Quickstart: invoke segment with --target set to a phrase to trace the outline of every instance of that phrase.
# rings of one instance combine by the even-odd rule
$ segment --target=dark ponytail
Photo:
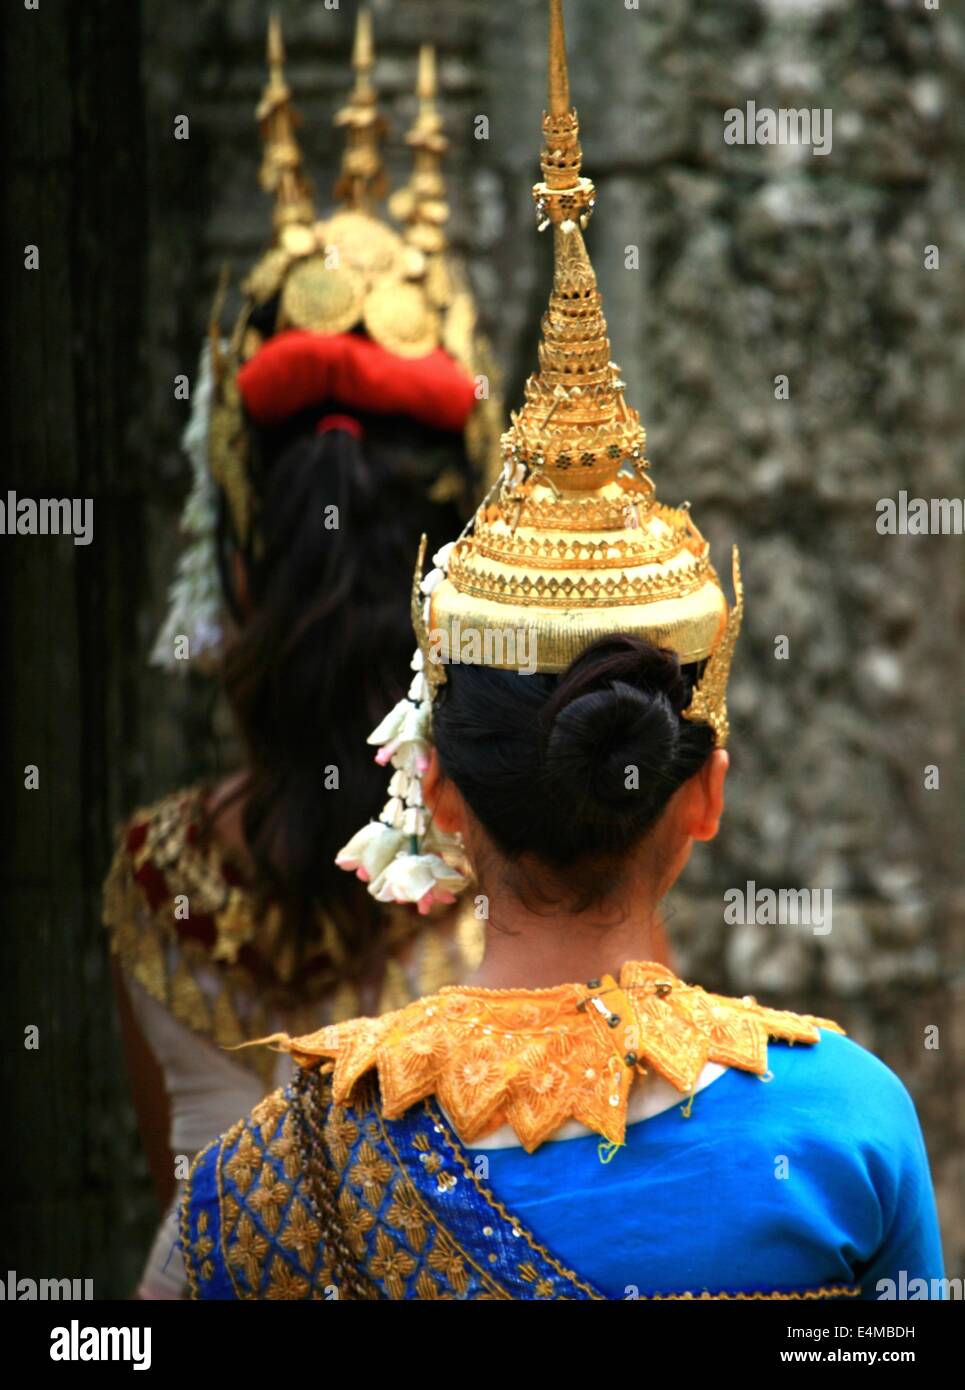
[[[248,775],[238,794],[244,797],[243,830],[263,895],[282,905],[285,930],[302,953],[317,937],[320,908],[334,921],[340,940],[358,975],[366,971],[379,951],[382,913],[357,880],[334,867],[334,855],[359,827],[378,814],[386,793],[384,770],[375,765],[366,737],[409,684],[413,641],[409,616],[411,577],[419,536],[424,529],[437,547],[459,530],[462,512],[454,502],[434,503],[426,498],[433,479],[446,471],[468,488],[469,474],[461,439],[403,421],[360,416],[361,438],[343,428],[315,432],[320,411],[257,437],[252,473],[259,506],[254,538],[243,554],[248,602],[238,639],[226,657],[223,680],[245,744]]]
[[[716,741],[709,725],[683,719],[698,671],[681,667],[674,653],[634,638],[622,636],[595,642],[560,676],[527,676],[476,666],[450,666],[434,712],[434,738],[444,774],[450,777],[498,849],[513,862],[528,855],[550,870],[578,911],[600,898],[619,876],[619,861],[655,826],[674,792],[705,765]]]

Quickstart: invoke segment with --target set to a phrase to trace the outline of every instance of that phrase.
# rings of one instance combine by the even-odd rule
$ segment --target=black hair
[[[384,914],[357,879],[334,866],[334,856],[351,835],[378,814],[386,794],[386,779],[365,739],[410,682],[413,642],[409,612],[412,575],[420,534],[425,530],[434,549],[457,534],[463,519],[462,497],[471,490],[470,469],[461,437],[395,418],[352,412],[363,430],[360,439],[346,429],[315,430],[321,416],[346,410],[333,403],[320,405],[271,430],[251,430],[251,476],[257,511],[251,540],[240,547],[223,504],[220,544],[227,601],[241,620],[238,638],[225,657],[224,682],[246,749],[242,826],[262,897],[282,905],[284,929],[302,955],[317,938],[320,909],[332,919],[354,974],[363,975],[382,954]],[[236,593],[231,558],[241,551],[247,595]]]
[[[567,898],[578,912],[600,900],[619,880],[621,860],[656,825],[674,792],[705,765],[716,743],[710,725],[682,718],[700,671],[696,666],[681,667],[674,652],[622,634],[594,642],[560,675],[524,675],[480,666],[450,665],[433,713],[433,736],[444,775],[451,779],[497,849],[514,865],[531,861],[512,877],[515,890],[525,899],[533,894],[523,891],[533,864],[544,869],[538,891],[545,895],[547,879],[556,885],[555,901]]]

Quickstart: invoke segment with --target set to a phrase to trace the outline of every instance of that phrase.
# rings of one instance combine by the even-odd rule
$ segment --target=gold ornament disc
[[[401,275],[404,253],[403,243],[391,228],[366,213],[354,209],[337,212],[326,224],[324,238],[326,247],[336,246],[340,265],[358,272],[370,284],[386,276]]]
[[[364,286],[359,276],[344,265],[339,268],[327,268],[324,256],[318,255],[304,260],[294,266],[284,284],[279,311],[279,324],[327,334],[343,333],[357,324],[361,316],[364,299]]]
[[[370,336],[384,347],[402,357],[419,357],[427,355],[438,345],[440,331],[439,316],[427,301],[423,288],[412,284],[390,280],[377,285],[366,298],[364,308],[364,324]]]

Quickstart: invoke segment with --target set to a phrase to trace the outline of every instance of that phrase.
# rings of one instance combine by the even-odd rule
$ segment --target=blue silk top
[[[530,1155],[520,1148],[467,1150],[432,1097],[416,1102],[398,1120],[384,1118],[374,1072],[361,1079],[348,1106],[334,1104],[331,1077],[301,1068],[293,1086],[274,1094],[198,1156],[182,1207],[182,1245],[194,1295],[203,1298],[531,1299],[940,1297],[941,1252],[927,1159],[914,1106],[900,1080],[871,1054],[847,1039],[823,1030],[818,1045],[770,1044],[768,1080],[731,1068],[696,1094],[688,1117],[679,1105],[628,1127],[626,1144],[614,1152],[594,1137],[547,1141]]]
[[[691,1108],[683,1103],[628,1127],[626,1146],[603,1164],[595,1136],[548,1142],[531,1155],[518,1147],[470,1151],[499,1199],[564,1260],[610,1298],[630,1298],[659,1291],[806,1289],[828,1284],[860,1285],[862,1298],[895,1297],[922,1295],[916,1280],[942,1280],[942,1254],[927,1156],[913,1101],[899,1078],[872,1054],[845,1037],[822,1030],[820,1045],[803,1047],[772,1040],[767,1051],[771,1080],[731,1068],[696,1095]]]

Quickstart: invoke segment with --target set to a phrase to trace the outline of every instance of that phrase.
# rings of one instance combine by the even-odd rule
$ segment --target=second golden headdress
[[[398,231],[377,210],[388,188],[381,147],[386,128],[372,78],[375,58],[370,14],[359,10],[352,56],[355,83],[345,105],[336,113],[335,126],[346,134],[342,168],[334,189],[337,206],[329,217],[318,219],[296,134],[299,122],[284,74],[284,51],[278,19],[270,21],[268,47],[269,80],[257,112],[264,145],[260,183],[275,199],[273,242],[243,282],[245,302],[234,336],[225,352],[216,329],[212,332],[215,385],[211,427],[211,470],[229,498],[237,534],[244,540],[251,525],[251,497],[245,495],[245,426],[237,382],[238,368],[262,348],[263,336],[251,319],[275,304],[271,333],[294,329],[327,336],[357,331],[398,358],[417,361],[442,348],[475,382],[477,405],[466,422],[466,447],[480,478],[492,481],[502,425],[498,386],[490,370],[486,345],[478,330],[475,305],[463,274],[450,258],[443,229],[447,211],[440,164],[446,145],[435,103],[434,59],[423,49],[418,86],[419,111],[408,141],[414,155],[413,178],[403,203],[405,229]]]
[[[388,186],[380,148],[385,129],[373,81],[374,54],[370,16],[359,11],[352,56],[354,84],[346,104],[336,113],[335,126],[346,134],[332,215],[319,220],[297,133],[300,123],[284,73],[284,47],[278,18],[269,22],[267,53],[269,78],[256,112],[263,143],[259,182],[273,200],[273,240],[243,282],[244,302],[232,336],[225,342],[219,328],[227,279],[223,275],[192,396],[192,414],[183,442],[192,464],[193,484],[180,524],[188,539],[169,593],[170,606],[151,658],[171,670],[188,668],[178,651],[187,646],[196,665],[214,667],[221,649],[221,596],[216,545],[219,487],[225,497],[235,538],[242,546],[257,538],[245,405],[254,418],[251,399],[243,400],[245,379],[268,413],[258,423],[270,423],[311,402],[291,396],[292,376],[308,377],[312,350],[327,363],[314,363],[315,383],[343,387],[354,378],[355,398],[340,404],[381,413],[399,413],[441,430],[461,432],[477,481],[487,488],[498,472],[502,409],[498,386],[465,274],[449,253],[445,231],[448,212],[441,163],[447,144],[437,106],[434,51],[425,45],[420,53],[416,118],[407,140],[413,154],[412,179],[392,201],[402,229],[394,228],[378,211]],[[467,481],[462,473],[450,468],[433,481],[428,497],[437,503],[461,496]]]

